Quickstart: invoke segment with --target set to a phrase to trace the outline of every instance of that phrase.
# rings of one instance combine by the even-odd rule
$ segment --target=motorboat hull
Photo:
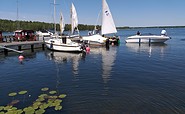
[[[170,37],[162,35],[161,36],[153,35],[142,35],[144,36],[140,35],[136,35],[128,37],[125,41],[127,43],[163,43],[168,40],[170,39]]]

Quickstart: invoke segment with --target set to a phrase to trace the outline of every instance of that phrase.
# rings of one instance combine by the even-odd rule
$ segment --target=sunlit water
[[[47,109],[45,113],[84,114],[90,113],[95,114],[174,114],[176,113],[181,114],[185,113],[185,54],[185,29],[181,28],[175,29],[166,29],[168,34],[173,38],[169,40],[164,44],[153,44],[150,46],[147,44],[126,44],[124,41],[126,37],[135,34],[138,30],[142,33],[149,33],[160,34],[161,29],[155,28],[157,29],[143,29],[121,30],[117,34],[121,36],[121,44],[118,46],[111,46],[109,50],[102,48],[91,48],[90,53],[85,54],[77,54],[58,52],[52,52],[46,49],[45,51],[39,50],[35,50],[35,52],[27,51],[24,53],[25,59],[21,64],[18,59],[18,54],[14,53],[4,57],[1,53],[0,60],[0,105],[6,105],[13,99],[7,95],[11,92],[18,92],[22,90],[26,90],[29,92],[23,102],[20,102],[17,106],[21,108],[29,106],[41,93],[40,89],[44,87],[48,87],[52,90],[56,90],[60,93],[64,93],[68,96],[62,102],[63,109],[60,111],[56,111],[52,108]],[[87,31],[82,32],[84,35]]]

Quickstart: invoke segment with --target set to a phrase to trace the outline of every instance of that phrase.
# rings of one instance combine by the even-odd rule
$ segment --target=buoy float
[[[86,47],[86,51],[89,52],[90,52],[90,47]]]
[[[18,58],[22,65],[23,59],[24,61],[24,56],[20,55]]]
[[[24,56],[21,55],[17,58],[21,59],[24,59]]]

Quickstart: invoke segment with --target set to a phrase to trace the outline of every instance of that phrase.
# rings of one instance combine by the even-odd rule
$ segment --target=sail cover
[[[105,34],[117,33],[116,27],[115,26],[114,21],[111,14],[109,7],[106,1],[107,0],[102,0],[102,26],[101,30],[102,28],[101,33],[102,35]]]
[[[78,19],[76,10],[74,4],[72,2],[71,11],[71,34],[73,34],[75,29],[76,27],[77,29],[78,23]]]

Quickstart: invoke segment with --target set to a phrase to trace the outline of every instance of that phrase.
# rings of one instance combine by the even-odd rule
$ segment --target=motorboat
[[[169,36],[161,35],[136,35],[128,37],[125,41],[127,42],[125,43],[163,43],[171,38]]]
[[[53,33],[47,30],[38,30],[40,31],[36,31],[36,35],[39,41],[42,41],[49,40],[52,35],[53,35]]]
[[[36,35],[38,35],[40,37],[51,37],[49,36],[53,35],[53,33],[47,30],[38,30],[40,31],[36,31]]]
[[[83,40],[88,42],[91,46],[91,44],[96,45],[105,45],[108,38],[111,42],[117,41],[118,38],[105,37],[105,35],[109,34],[113,34],[117,33],[116,27],[112,16],[108,5],[106,1],[107,0],[102,0],[102,17],[101,30],[101,34],[99,30],[100,29],[96,29],[96,25],[94,31],[95,31],[97,32],[92,32],[92,35],[91,33],[87,35],[89,36],[83,36],[82,38]]]
[[[125,39],[126,43],[163,43],[171,38],[168,36],[167,37],[167,33],[165,29],[164,28],[161,32],[161,35],[156,35],[149,33],[150,34],[146,34],[140,35],[142,34],[138,31],[136,35],[131,36],[127,37],[126,41]]]

